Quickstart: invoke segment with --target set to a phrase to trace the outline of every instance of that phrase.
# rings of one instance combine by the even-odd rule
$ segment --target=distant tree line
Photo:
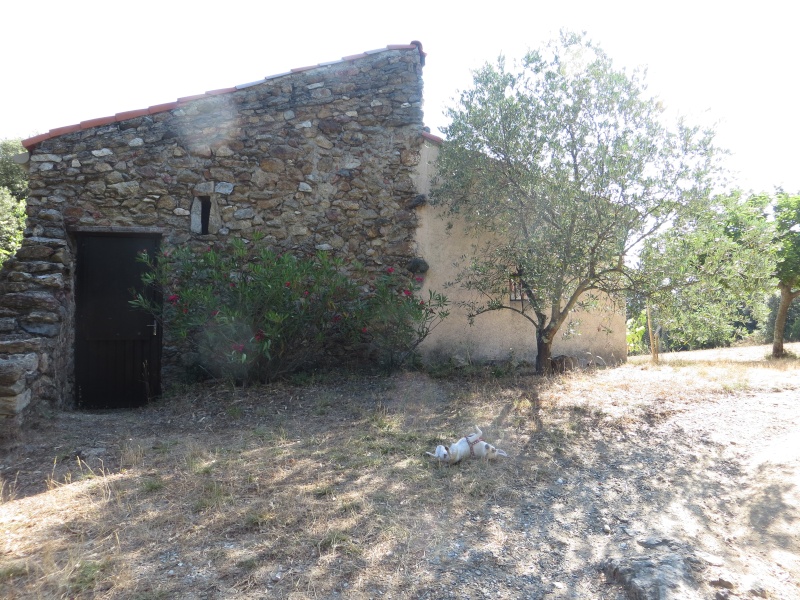
[[[437,164],[437,177],[431,198],[453,224],[459,221],[467,232],[489,240],[463,257],[452,285],[460,286],[470,297],[460,302],[471,321],[485,313],[500,310],[515,312],[529,324],[537,352],[537,372],[552,370],[551,347],[557,336],[575,335],[573,315],[577,311],[607,310],[607,300],[629,304],[629,341],[641,349],[660,332],[674,349],[723,345],[753,332],[767,317],[767,298],[778,287],[781,297],[775,316],[774,356],[782,356],[783,326],[793,299],[800,294],[799,196],[731,193],[714,196],[724,178],[723,151],[714,144],[715,131],[687,124],[683,119],[668,123],[662,102],[648,94],[643,72],[618,69],[607,54],[584,35],[566,32],[513,64],[503,57],[474,71],[472,86],[462,92],[447,112],[450,120]],[[521,302],[508,297],[509,279],[520,291]]]
[[[23,167],[13,161],[13,156],[26,152],[19,139],[5,139],[0,142],[0,265],[4,263],[6,259],[16,251],[20,244],[25,221],[25,200],[27,195],[28,185],[27,174]]]

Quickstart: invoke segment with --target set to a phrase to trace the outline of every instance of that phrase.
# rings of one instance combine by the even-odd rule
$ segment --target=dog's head
[[[497,448],[490,444],[484,441],[485,455],[488,459],[493,459],[499,456],[506,457],[508,456],[506,452],[502,450]]]
[[[442,445],[438,445],[436,448],[434,453],[426,452],[426,454],[435,458],[440,461],[445,462],[449,461],[449,453],[446,447]]]

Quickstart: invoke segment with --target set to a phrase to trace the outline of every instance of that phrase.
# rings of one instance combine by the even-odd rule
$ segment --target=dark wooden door
[[[160,240],[159,236],[100,234],[82,234],[77,237],[76,308],[76,348],[75,356],[77,403],[81,408],[123,408],[140,406],[160,393],[161,331],[151,314],[130,307],[134,290],[153,293],[145,289],[140,278],[147,267],[136,259],[141,250],[147,250],[150,256],[156,256]]]

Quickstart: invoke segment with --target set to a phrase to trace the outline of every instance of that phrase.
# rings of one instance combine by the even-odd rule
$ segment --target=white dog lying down
[[[487,460],[496,458],[499,456],[508,457],[507,453],[486,442],[482,438],[482,431],[475,425],[476,433],[472,433],[460,439],[448,448],[442,445],[437,446],[434,453],[426,452],[426,454],[437,459],[442,463],[451,464],[457,463],[463,459],[469,457],[483,458]]]

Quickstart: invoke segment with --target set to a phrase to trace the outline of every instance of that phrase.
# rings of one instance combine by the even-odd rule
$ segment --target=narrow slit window
[[[204,235],[209,234],[209,225],[211,209],[211,199],[207,196],[199,196],[194,199],[192,206],[190,220],[190,228],[193,233]]]
[[[211,207],[211,202],[209,197],[199,197],[201,205],[201,233],[205,235],[209,233],[209,222]]]

